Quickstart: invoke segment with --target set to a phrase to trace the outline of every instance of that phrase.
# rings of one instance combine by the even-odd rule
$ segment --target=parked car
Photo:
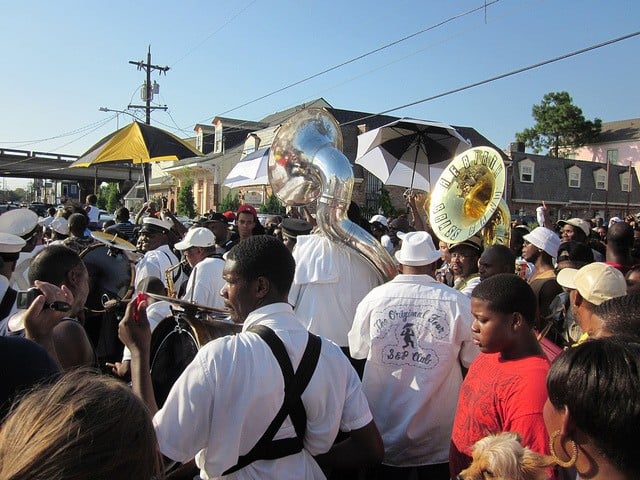
[[[112,220],[116,219],[115,218],[112,214],[109,214],[106,210],[100,209],[99,212],[98,224],[101,226],[103,225],[105,221]]]

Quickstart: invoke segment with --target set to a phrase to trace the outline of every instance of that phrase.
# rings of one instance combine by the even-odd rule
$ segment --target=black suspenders
[[[225,471],[223,475],[232,473],[259,459],[277,459],[300,452],[303,448],[303,439],[306,429],[306,414],[301,397],[312,376],[317,364],[321,348],[321,338],[308,332],[308,342],[298,369],[295,373],[284,345],[278,336],[269,328],[263,325],[255,325],[246,330],[257,334],[269,345],[281,368],[284,379],[285,396],[282,406],[265,432],[255,445],[247,454],[240,457],[237,464]],[[296,437],[277,440],[272,440],[287,416],[291,417],[296,433]]]

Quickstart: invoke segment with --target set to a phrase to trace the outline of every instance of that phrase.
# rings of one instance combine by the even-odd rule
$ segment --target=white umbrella
[[[257,150],[246,156],[234,166],[225,179],[222,185],[231,188],[259,185],[269,185],[267,170],[268,171],[269,148],[265,148]]]
[[[448,161],[471,146],[469,141],[464,139],[454,127],[442,123],[403,118],[358,136],[357,157],[355,163],[361,165],[387,185],[394,185],[429,191],[431,175],[438,179],[437,171],[442,171],[443,165],[433,172],[431,166]]]

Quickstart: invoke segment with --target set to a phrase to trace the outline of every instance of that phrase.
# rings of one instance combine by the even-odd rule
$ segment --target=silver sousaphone
[[[342,152],[342,137],[340,128],[335,119],[326,110],[314,108],[301,111],[280,126],[270,148],[268,167],[268,175],[273,191],[283,203],[289,206],[303,206],[317,200],[316,220],[319,230],[331,240],[351,247],[366,259],[377,271],[383,282],[390,280],[397,274],[396,264],[387,251],[373,236],[347,218],[347,211],[351,200],[354,181],[353,171],[350,162]]]

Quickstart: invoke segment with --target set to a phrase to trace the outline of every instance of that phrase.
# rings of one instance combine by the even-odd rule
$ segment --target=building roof
[[[602,123],[602,129],[593,144],[634,141],[640,141],[640,118],[636,118],[634,119],[622,120],[618,121]]]
[[[598,170],[606,170],[607,165],[602,163],[513,152],[512,156],[513,166],[513,182],[510,197],[512,201],[527,202],[531,201],[540,203],[544,201],[548,204],[588,203],[599,204],[607,202],[612,203],[626,204],[629,194],[621,189],[620,174],[630,171],[627,166],[610,165],[609,174],[608,190],[596,189],[594,172]],[[528,159],[534,163],[534,183],[524,183],[520,181],[519,164]],[[630,199],[632,203],[638,203],[640,199],[640,187],[635,170],[631,169],[632,185]],[[580,167],[580,188],[569,188],[569,169],[574,166]]]

